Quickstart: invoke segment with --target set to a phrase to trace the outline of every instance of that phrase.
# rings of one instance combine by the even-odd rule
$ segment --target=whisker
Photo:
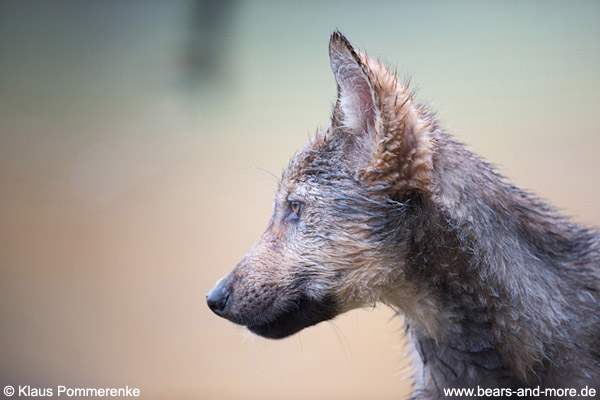
[[[348,362],[352,363],[353,359],[353,354],[351,346],[349,342],[346,337],[334,321],[330,319],[329,324],[333,329],[339,342],[345,357]]]
[[[261,167],[255,166],[248,166],[250,167],[246,167],[235,170],[235,172],[239,172],[239,171],[251,169],[252,170],[259,170],[264,172],[271,176],[273,178],[274,178],[277,183],[278,184],[282,183],[281,182],[280,178],[279,178],[273,173]]]

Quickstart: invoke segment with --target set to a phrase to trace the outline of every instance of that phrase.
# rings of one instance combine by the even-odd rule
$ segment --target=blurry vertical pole
[[[227,30],[232,9],[237,0],[193,0],[189,36],[184,56],[184,67],[185,81],[189,90],[204,89],[212,82],[217,79],[218,74],[222,71],[226,52]]]

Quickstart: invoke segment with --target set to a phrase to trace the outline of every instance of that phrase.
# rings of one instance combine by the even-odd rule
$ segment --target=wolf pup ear
[[[435,119],[427,114],[420,106],[415,104],[407,86],[400,82],[395,74],[378,62],[357,51],[343,35],[336,31],[331,35],[329,49],[331,64],[338,86],[338,96],[333,116],[332,125],[335,134],[343,136],[344,150],[350,169],[358,180],[370,189],[386,191],[396,197],[411,192],[430,193],[432,165],[433,137],[437,127]]]
[[[341,33],[336,31],[330,37],[329,51],[331,67],[338,85],[338,96],[334,114],[334,122],[345,129],[350,135],[359,135],[364,131],[369,131],[374,128],[375,118],[375,103],[366,67],[358,54],[350,43]]]

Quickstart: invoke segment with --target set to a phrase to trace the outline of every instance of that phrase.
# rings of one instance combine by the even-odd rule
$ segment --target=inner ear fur
[[[346,159],[357,180],[370,189],[390,191],[397,195],[415,191],[427,195],[430,191],[432,167],[433,135],[437,127],[435,120],[416,104],[406,85],[399,81],[397,75],[377,61],[355,50],[349,41],[339,32],[335,32],[331,35],[329,49],[331,64],[338,86],[338,96],[332,120],[333,130],[342,137]]]

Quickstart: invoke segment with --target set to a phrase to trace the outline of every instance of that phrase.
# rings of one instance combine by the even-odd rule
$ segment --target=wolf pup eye
[[[289,209],[288,214],[286,219],[291,220],[297,220],[300,216],[303,209],[303,203],[302,203],[298,201],[289,201]]]

